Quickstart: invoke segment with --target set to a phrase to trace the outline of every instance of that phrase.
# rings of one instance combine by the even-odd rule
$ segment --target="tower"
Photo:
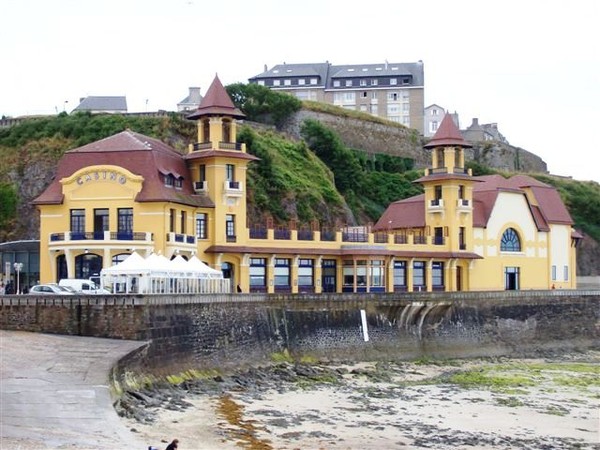
[[[243,243],[246,239],[246,174],[248,162],[259,159],[246,153],[246,145],[236,141],[237,121],[245,117],[243,113],[235,107],[218,77],[216,75],[197,110],[186,118],[197,121],[197,142],[189,147],[188,153],[185,157],[194,181],[194,189],[197,194],[208,196],[215,206],[211,216],[207,216],[206,224],[207,230],[207,239],[198,243],[199,251],[203,252],[210,244],[233,243]]]

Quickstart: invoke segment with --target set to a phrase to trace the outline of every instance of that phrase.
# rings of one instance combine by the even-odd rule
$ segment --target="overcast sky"
[[[537,154],[546,162],[551,173],[600,182],[600,143],[594,131],[600,124],[600,0],[519,0],[485,1],[453,0],[352,2],[348,0],[234,0],[214,2],[194,0],[1,0],[0,32],[0,115],[50,114],[72,109],[87,95],[126,95],[129,111],[176,110],[176,104],[187,95],[189,86],[199,86],[204,94],[217,72],[223,84],[244,82],[263,71],[264,64],[328,62],[335,64],[425,62],[425,106],[434,103],[459,114],[461,129],[469,125],[474,117],[482,123],[495,122],[510,143]]]

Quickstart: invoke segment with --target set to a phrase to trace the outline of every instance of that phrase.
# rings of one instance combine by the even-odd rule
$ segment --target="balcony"
[[[210,142],[204,142],[202,143],[197,143],[193,144],[193,151],[198,151],[211,149],[212,147],[212,143]]]
[[[119,231],[116,232],[104,231],[98,232],[70,232],[54,233],[50,234],[50,243],[85,241],[120,241],[124,240],[129,241],[153,241],[153,235],[149,232],[141,232]]]
[[[224,150],[231,150],[242,151],[243,147],[243,143],[229,142],[219,142],[219,149]]]
[[[460,212],[466,213],[471,211],[472,209],[472,205],[470,200],[466,199],[458,199],[457,202],[457,211]]]
[[[226,180],[224,183],[223,191],[224,189],[224,194],[231,197],[242,197],[243,193],[243,188],[242,183],[238,181],[234,181]]]
[[[166,240],[167,254],[172,252],[183,251],[196,251],[197,247],[197,241],[196,236],[173,232],[169,232],[166,236]]]
[[[197,193],[204,193],[202,194],[208,193],[208,185],[207,181],[197,181],[195,182],[194,183],[194,191]]]
[[[444,208],[444,203],[443,199],[431,199],[428,205],[428,212],[434,213],[439,212],[443,212]]]

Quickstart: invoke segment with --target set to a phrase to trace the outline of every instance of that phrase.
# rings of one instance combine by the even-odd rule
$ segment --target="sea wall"
[[[152,372],[162,369],[173,372],[173,368],[237,366],[265,361],[273,354],[287,349],[292,353],[340,359],[401,359],[421,357],[457,357],[541,354],[548,351],[600,348],[600,291],[556,291],[464,293],[286,295],[163,296],[93,296],[73,298],[55,298],[27,296],[0,297],[0,327],[4,329],[142,340],[150,342],[137,364]]]

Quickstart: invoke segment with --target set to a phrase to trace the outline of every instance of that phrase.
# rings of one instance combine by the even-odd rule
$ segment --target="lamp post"
[[[15,270],[16,274],[16,289],[15,293],[20,295],[20,273],[23,267],[23,263],[15,262],[13,266]]]

